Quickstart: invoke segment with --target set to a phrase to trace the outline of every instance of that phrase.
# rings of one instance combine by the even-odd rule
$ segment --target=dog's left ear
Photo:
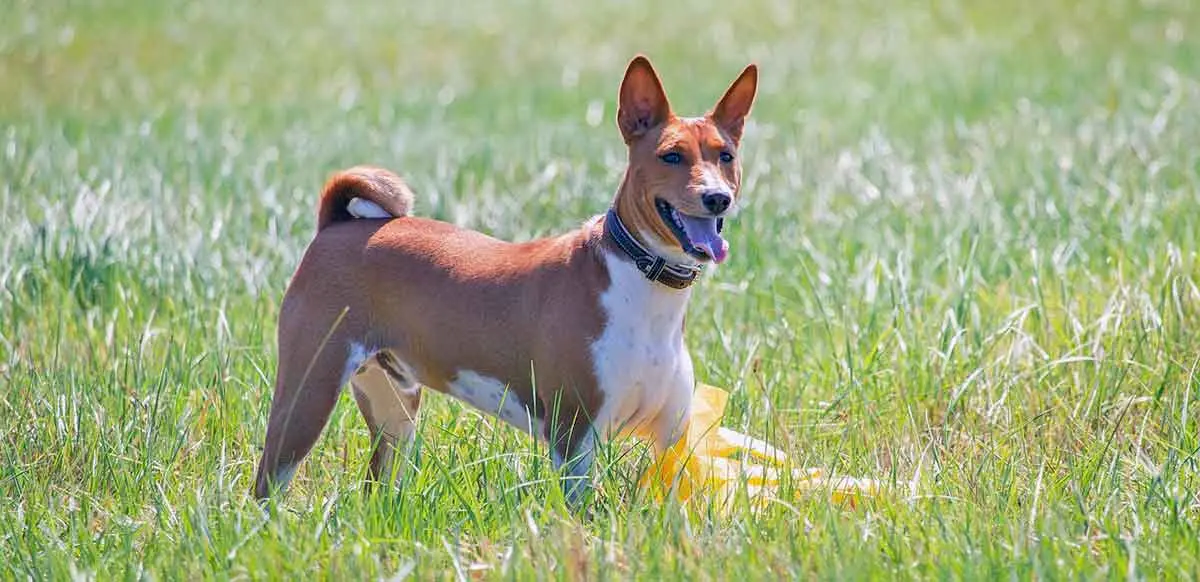
[[[730,135],[735,142],[740,142],[743,130],[745,119],[749,114],[756,95],[758,73],[756,65],[750,63],[730,86],[708,116],[715,123]]]

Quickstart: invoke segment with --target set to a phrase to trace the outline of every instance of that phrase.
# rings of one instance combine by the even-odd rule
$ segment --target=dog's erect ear
[[[714,108],[709,114],[710,119],[729,134],[736,142],[740,142],[743,130],[745,119],[749,114],[756,95],[758,74],[756,65],[750,64],[730,86]]]
[[[626,143],[631,143],[650,129],[668,120],[671,115],[670,105],[659,78],[648,59],[639,54],[629,64],[620,88],[617,117],[617,123]]]

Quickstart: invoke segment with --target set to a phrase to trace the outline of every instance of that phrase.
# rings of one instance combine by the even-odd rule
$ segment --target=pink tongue
[[[721,263],[728,257],[728,244],[717,231],[716,224],[716,219],[695,217],[680,214],[680,219],[689,238],[695,247],[704,251],[717,263]]]

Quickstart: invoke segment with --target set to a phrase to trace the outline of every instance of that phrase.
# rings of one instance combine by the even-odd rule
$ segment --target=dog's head
[[[728,245],[720,234],[725,217],[734,209],[738,201],[741,173],[738,151],[745,120],[750,111],[757,90],[757,67],[750,64],[731,85],[712,110],[702,117],[688,118],[675,116],[658,76],[646,57],[638,56],[630,62],[620,88],[617,122],[629,150],[629,164],[624,184],[616,200],[617,210],[625,224],[645,244],[665,256],[692,263],[723,262],[728,254]]]

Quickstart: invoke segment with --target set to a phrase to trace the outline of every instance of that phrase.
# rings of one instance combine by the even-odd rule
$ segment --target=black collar
[[[636,267],[648,279],[675,289],[685,289],[696,281],[703,269],[701,266],[668,263],[666,259],[656,255],[639,243],[621,222],[614,208],[610,208],[606,216],[604,231],[613,241],[634,263]]]

